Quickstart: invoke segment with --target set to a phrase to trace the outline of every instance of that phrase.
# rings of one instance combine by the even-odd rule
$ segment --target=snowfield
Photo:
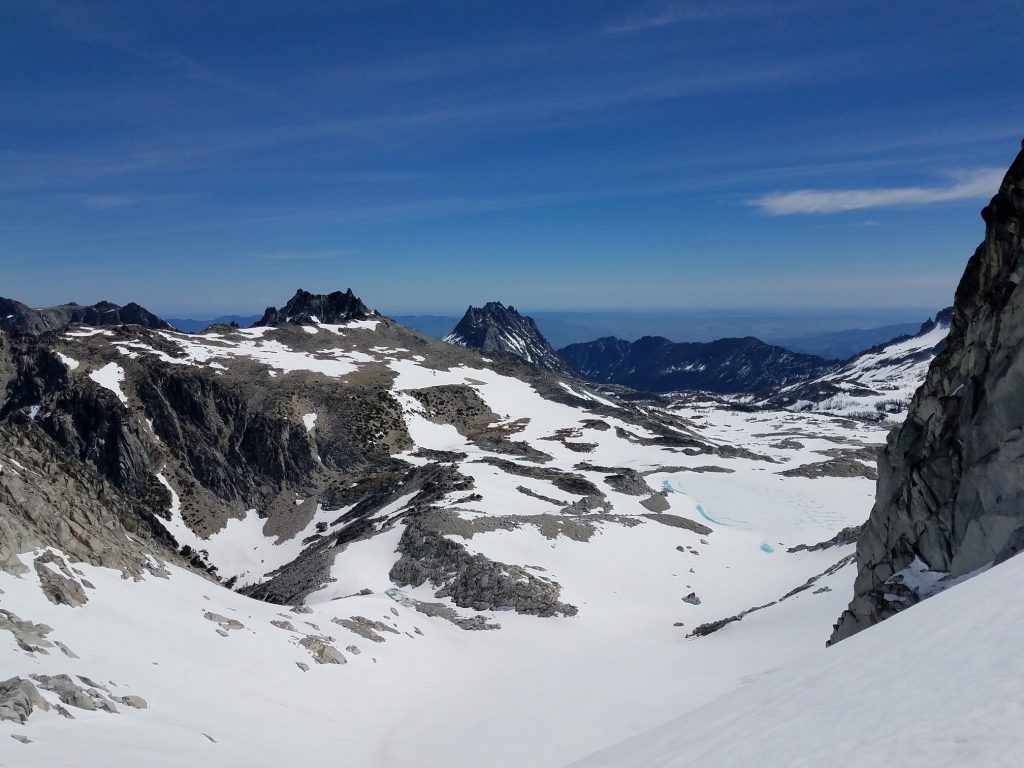
[[[1024,557],[1018,556],[829,649],[813,648],[798,663],[773,670],[738,690],[650,731],[575,764],[579,768],[727,768],[844,765],[902,766],[909,768],[1019,767],[1024,740],[1024,657],[1020,652],[1020,638],[1024,632],[1024,606],[1018,587],[1024,577]]]
[[[830,591],[804,592],[707,638],[685,638],[696,626],[778,598],[851,552],[852,546],[789,554],[786,546],[820,541],[865,517],[872,501],[870,480],[783,478],[776,471],[817,456],[776,449],[777,464],[711,457],[732,473],[657,471],[647,479],[652,488],[671,483],[670,512],[704,523],[713,530],[705,536],[645,519],[635,526],[599,521],[590,541],[546,537],[535,525],[475,534],[467,546],[499,561],[528,565],[563,585],[562,599],[580,608],[577,617],[545,619],[502,611],[484,612],[501,630],[468,632],[402,605],[386,593],[401,527],[351,546],[334,562],[334,582],[308,598],[309,614],[255,601],[172,566],[169,577],[126,582],[115,571],[76,564],[91,584],[88,604],[75,608],[51,605],[42,595],[35,573],[19,578],[0,572],[4,609],[47,626],[78,658],[20,652],[8,634],[2,674],[80,674],[116,693],[142,696],[148,709],[120,708],[119,714],[73,710],[74,721],[37,710],[27,725],[0,724],[2,730],[29,736],[31,744],[0,740],[0,765],[66,766],[68,744],[74,741],[77,766],[133,765],[174,766],[196,761],[238,767],[286,762],[305,766],[338,758],[370,766],[560,766],[744,686],[745,681],[819,650],[849,596],[854,571],[850,565],[819,582]],[[472,379],[493,410],[509,418],[533,413],[524,438],[535,441],[560,424],[579,423],[580,411],[539,397],[527,384],[483,371],[417,372],[397,362],[396,390]],[[206,540],[181,532],[179,512],[167,526],[186,543],[206,549],[222,571],[255,580],[297,554],[304,533],[282,543],[261,533],[262,521],[252,511]],[[514,489],[521,484],[548,495],[568,496],[543,481],[507,475],[488,465],[464,463],[484,501],[462,505],[463,515],[535,515],[553,508]],[[710,459],[629,444],[607,431],[584,436],[600,445],[585,457],[555,442],[537,442],[559,462],[613,462],[642,468],[708,464]],[[823,417],[701,411],[707,433],[715,439],[747,437],[766,448],[777,437],[752,438]],[[415,441],[425,447],[482,452],[449,426],[432,424],[410,408],[406,415]],[[331,638],[348,663],[317,665],[298,641],[307,635]],[[331,620],[364,616],[392,628],[373,643]],[[610,493],[617,514],[645,514],[636,497]],[[222,637],[207,612],[243,623]],[[401,593],[423,601],[437,601],[429,584]],[[396,514],[412,497],[401,497],[378,517]],[[700,595],[700,606],[681,601],[691,591]],[[311,526],[345,512],[327,514],[318,512]],[[288,621],[294,630],[280,629],[270,621]],[[597,483],[603,473],[586,472]]]

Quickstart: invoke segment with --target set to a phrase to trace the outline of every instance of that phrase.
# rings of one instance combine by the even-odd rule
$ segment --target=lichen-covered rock
[[[1024,548],[1024,316],[1024,150],[1015,159],[991,203],[981,212],[986,225],[985,239],[971,258],[956,293],[953,315],[945,348],[932,362],[926,380],[915,395],[905,423],[891,433],[880,461],[876,502],[857,547],[858,574],[851,603],[838,622],[829,642],[837,642],[908,607],[924,596],[914,584],[900,578],[918,559],[929,570],[931,581],[959,577],[1005,559]],[[902,580],[898,596],[893,585]]]

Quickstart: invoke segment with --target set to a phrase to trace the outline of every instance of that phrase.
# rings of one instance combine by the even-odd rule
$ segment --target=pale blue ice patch
[[[759,546],[761,551],[767,553],[772,553],[775,551],[773,547],[767,543],[763,543]]]
[[[708,515],[700,504],[697,504],[696,509],[699,514],[706,520],[715,524],[720,525],[727,525],[720,521],[716,520]]]

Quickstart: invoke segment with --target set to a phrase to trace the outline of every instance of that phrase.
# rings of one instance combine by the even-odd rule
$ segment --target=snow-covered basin
[[[339,649],[355,643],[363,651],[343,666],[317,666],[303,674],[294,663],[312,661],[290,633],[269,625],[284,609],[230,593],[188,572],[172,569],[172,578],[124,582],[116,572],[86,566],[81,569],[96,587],[87,605],[72,609],[47,603],[31,576],[21,579],[0,573],[5,609],[54,627],[53,634],[82,658],[6,656],[4,673],[65,672],[117,683],[112,691],[144,696],[150,709],[113,715],[77,711],[74,722],[39,712],[24,731],[34,740],[30,746],[0,739],[0,761],[37,768],[66,765],[68,744],[74,744],[77,766],[131,765],[174,766],[199,760],[229,767],[284,763],[308,765],[346,754],[346,761],[376,766],[489,766],[557,765],[646,728],[740,685],[743,678],[796,659],[824,641],[824,624],[841,609],[850,574],[832,578],[834,592],[794,599],[773,613],[755,614],[731,631],[700,641],[685,641],[668,616],[645,616],[643,602],[626,612],[636,585],[623,582],[617,596],[609,573],[577,619],[543,619],[500,613],[501,632],[466,632],[403,607],[380,594],[316,603],[310,615],[284,614],[300,630],[313,633],[308,621],[336,638]],[[361,615],[393,623],[402,632],[381,644],[369,643],[330,621],[331,616]],[[612,553],[611,537],[588,557],[575,542],[565,560],[582,559],[597,577],[601,556]],[[207,610],[240,620],[246,627],[221,638],[203,615]],[[649,609],[660,587],[652,580]],[[421,589],[414,596],[433,599]]]
[[[371,766],[558,766],[678,716],[821,647],[851,591],[852,567],[819,582],[832,590],[815,594],[810,590],[703,639],[684,639],[696,625],[775,599],[850,552],[852,547],[789,555],[784,546],[819,541],[867,516],[873,483],[865,479],[781,478],[777,471],[824,457],[812,451],[836,443],[803,437],[804,450],[771,449],[773,431],[817,417],[694,412],[707,436],[773,455],[777,463],[668,452],[619,439],[612,430],[586,430],[580,439],[598,446],[584,457],[547,437],[557,428],[579,426],[581,411],[542,399],[529,385],[486,371],[465,368],[436,372],[396,360],[396,392],[435,384],[470,383],[503,420],[530,414],[531,421],[519,436],[553,455],[553,466],[570,470],[582,457],[596,464],[636,467],[720,465],[732,474],[664,470],[647,477],[653,488],[669,482],[671,512],[709,525],[708,536],[646,520],[635,527],[600,522],[591,540],[548,539],[530,525],[474,535],[467,547],[501,561],[524,565],[562,585],[562,599],[581,609],[575,618],[539,618],[503,612],[489,614],[502,630],[472,633],[400,605],[385,595],[400,529],[351,545],[332,567],[333,582],[310,597],[311,614],[296,614],[242,597],[184,571],[133,583],[108,570],[80,566],[96,588],[84,607],[53,606],[41,595],[33,573],[21,579],[0,572],[4,608],[26,619],[44,622],[82,658],[30,657],[14,649],[1,656],[3,678],[32,671],[77,673],[118,683],[117,691],[146,697],[151,708],[114,715],[84,712],[72,721],[38,712],[25,730],[33,744],[0,738],[0,763],[35,766],[66,765],[68,744],[74,743],[77,765],[180,765],[188,761],[238,767],[286,762],[303,766],[339,759]],[[258,516],[231,522],[231,541],[213,536],[211,555],[247,568],[292,556],[294,544],[264,537]],[[552,494],[542,481],[505,475],[482,463],[469,465],[488,506],[467,506],[472,514],[529,514],[547,507],[515,491],[516,484]],[[400,395],[411,435],[420,446],[484,454],[450,427],[434,425],[417,413],[414,399]],[[302,632],[328,634],[349,659],[345,666],[315,666],[295,635],[269,624],[283,614]],[[372,644],[330,621],[354,615],[385,621],[400,631]],[[218,636],[206,610],[241,620],[246,628]],[[637,498],[610,492],[616,514],[643,514]],[[407,592],[420,600],[436,600],[429,585]],[[377,517],[395,515],[409,499],[400,497]],[[842,431],[823,418],[814,428],[820,434]],[[681,601],[692,590],[702,599],[699,606]],[[236,538],[249,550],[231,551]],[[373,595],[351,596],[366,586]],[[698,504],[716,523],[701,518]],[[599,483],[602,473],[583,472]]]

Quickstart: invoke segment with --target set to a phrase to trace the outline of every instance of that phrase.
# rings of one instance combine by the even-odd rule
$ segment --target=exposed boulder
[[[23,724],[37,707],[45,711],[50,709],[49,705],[32,682],[21,677],[13,677],[0,683],[0,721],[8,720]]]
[[[315,662],[319,664],[345,664],[347,661],[343,654],[335,648],[329,642],[331,638],[326,638],[309,635],[302,638],[298,643],[308,651]]]
[[[90,681],[85,682],[85,686],[77,684],[70,676],[64,674],[50,675],[34,674],[30,676],[40,688],[55,693],[63,704],[77,708],[90,711],[100,710],[115,714],[119,712],[114,703]]]
[[[82,586],[73,576],[62,559],[48,551],[42,555],[36,557],[33,564],[44,595],[54,604],[76,607],[89,602]]]

